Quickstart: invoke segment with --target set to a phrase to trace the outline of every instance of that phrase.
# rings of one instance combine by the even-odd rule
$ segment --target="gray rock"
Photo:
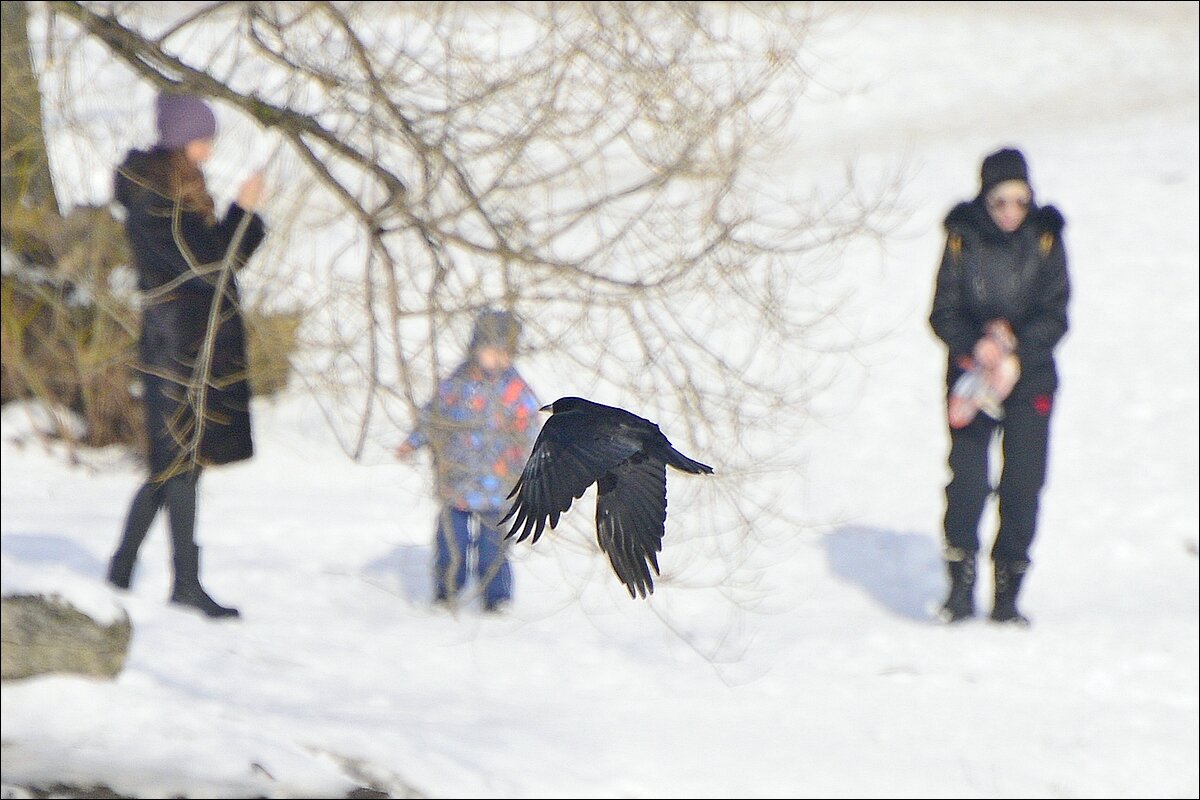
[[[20,679],[47,673],[66,672],[113,679],[123,668],[129,647],[132,629],[128,615],[109,625],[103,625],[57,596],[29,595],[13,595],[0,599],[0,680]]]

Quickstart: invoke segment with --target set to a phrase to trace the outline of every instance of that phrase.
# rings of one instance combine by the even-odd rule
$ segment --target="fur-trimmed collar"
[[[1058,209],[1052,205],[1046,205],[1035,210],[1034,217],[1034,221],[1042,231],[1046,231],[1056,234],[1060,233],[1065,226],[1066,222],[1064,217]]]
[[[944,225],[948,231],[960,230],[964,227],[987,228],[995,228],[983,204],[982,200],[978,198],[976,200],[957,203],[945,218]],[[1065,226],[1065,219],[1059,210],[1053,205],[1036,206],[1031,209],[1025,225],[1031,225],[1039,232],[1060,233]]]

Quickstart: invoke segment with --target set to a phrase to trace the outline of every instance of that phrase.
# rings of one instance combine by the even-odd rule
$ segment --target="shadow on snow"
[[[837,529],[823,537],[827,559],[834,574],[861,587],[880,605],[899,616],[927,621],[947,588],[939,541],[928,534],[900,532],[864,526],[849,525]]]

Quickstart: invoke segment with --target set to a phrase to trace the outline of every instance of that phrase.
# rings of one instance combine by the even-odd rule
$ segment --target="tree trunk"
[[[38,79],[33,67],[27,27],[28,15],[25,2],[5,2],[0,5],[0,109],[0,146],[3,156],[0,172],[0,192],[2,199],[0,222],[4,243],[32,263],[46,265],[44,243],[38,234],[40,222],[48,211],[57,215],[59,211],[54,189],[42,124],[41,99]]]

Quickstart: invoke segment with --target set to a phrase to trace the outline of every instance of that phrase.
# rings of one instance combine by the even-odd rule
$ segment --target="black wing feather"
[[[657,552],[661,552],[666,520],[666,467],[662,460],[655,458],[637,458],[618,465],[599,482],[596,512],[597,540],[600,547],[608,556],[613,569],[633,597],[645,597],[654,591],[650,567],[658,574]]]
[[[554,414],[547,420],[537,438],[530,456],[509,497],[516,499],[500,523],[514,519],[506,538],[516,535],[519,542],[531,536],[533,543],[537,541],[548,523],[553,530],[563,512],[594,483],[611,469],[636,453],[641,443],[611,426],[599,425],[587,413],[573,412]]]

